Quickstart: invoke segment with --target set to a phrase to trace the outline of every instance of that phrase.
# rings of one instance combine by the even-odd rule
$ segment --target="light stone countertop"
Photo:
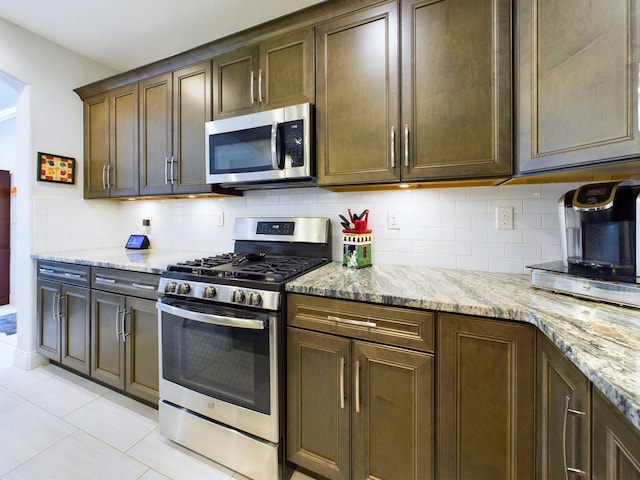
[[[633,425],[640,429],[640,310],[579,299],[570,296],[537,290],[529,286],[529,277],[525,275],[439,269],[407,266],[379,265],[361,269],[349,269],[336,261],[295,279],[287,284],[287,291],[304,294],[437,311],[473,315],[498,319],[519,321],[533,324],[552,340],[601,392],[611,400]]]
[[[55,261],[84,265],[120,269],[141,272],[159,274],[163,272],[169,264],[214,255],[210,252],[180,250],[158,250],[154,249],[138,250],[128,250],[123,247],[102,248],[56,252],[35,253],[31,255],[32,259]]]

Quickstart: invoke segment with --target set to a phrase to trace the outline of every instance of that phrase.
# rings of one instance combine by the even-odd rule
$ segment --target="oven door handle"
[[[241,319],[230,317],[191,311],[165,304],[157,301],[156,306],[158,310],[186,319],[211,324],[239,328],[262,330],[266,329],[266,321],[257,319]]]

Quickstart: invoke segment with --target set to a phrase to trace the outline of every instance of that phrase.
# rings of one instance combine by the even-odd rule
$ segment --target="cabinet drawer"
[[[92,269],[91,282],[92,289],[101,290],[110,292],[123,294],[129,296],[154,300],[159,296],[157,291],[160,278],[160,275],[156,274],[137,272],[107,268],[95,267]]]
[[[288,294],[287,325],[327,333],[430,352],[434,352],[434,316],[432,312],[380,305],[295,294]]]
[[[41,279],[47,279],[56,281],[62,283],[85,286],[89,287],[91,266],[81,265],[52,261],[37,261],[37,277]]]

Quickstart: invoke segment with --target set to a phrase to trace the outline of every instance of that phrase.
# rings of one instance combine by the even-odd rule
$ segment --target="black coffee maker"
[[[558,205],[562,239],[563,263],[569,273],[598,279],[636,283],[640,272],[638,265],[638,254],[640,238],[638,231],[638,215],[640,211],[640,186],[629,182],[609,182],[584,185],[568,192],[559,199]]]

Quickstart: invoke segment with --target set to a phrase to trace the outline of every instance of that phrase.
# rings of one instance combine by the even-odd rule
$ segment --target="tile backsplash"
[[[430,189],[372,192],[332,192],[317,188],[306,188],[245,192],[244,197],[162,200],[144,200],[117,202],[100,200],[67,199],[63,202],[53,198],[37,197],[34,202],[35,228],[35,251],[39,252],[124,245],[130,233],[147,233],[151,239],[152,249],[195,250],[214,254],[233,250],[233,221],[238,216],[325,216],[331,218],[333,259],[341,261],[342,255],[340,214],[346,214],[348,207],[354,212],[370,209],[369,227],[373,229],[373,263],[417,265],[456,269],[520,273],[527,273],[526,265],[560,259],[561,252],[558,228],[557,199],[577,184],[549,184],[545,185]],[[498,206],[514,207],[514,229],[496,230],[495,211]],[[388,229],[388,211],[397,215],[399,229]],[[151,219],[150,227],[142,227],[142,219]]]

